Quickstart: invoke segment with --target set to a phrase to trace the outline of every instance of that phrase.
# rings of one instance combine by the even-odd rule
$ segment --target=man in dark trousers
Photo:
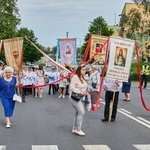
[[[109,114],[110,105],[112,98],[113,100],[113,95],[115,91],[115,93],[114,102],[111,116],[111,120],[110,121],[113,122],[115,121],[116,117],[118,102],[119,96],[119,92],[122,88],[122,82],[119,82],[121,81],[106,78],[105,77],[103,87],[106,92],[105,95],[105,105],[104,114],[104,118],[100,121],[104,122],[109,121]]]
[[[148,87],[147,86],[148,77],[150,73],[149,66],[147,61],[146,60],[142,66],[141,71],[141,76],[142,74],[141,79],[141,86],[144,88]],[[143,83],[144,81],[144,85],[143,87]]]

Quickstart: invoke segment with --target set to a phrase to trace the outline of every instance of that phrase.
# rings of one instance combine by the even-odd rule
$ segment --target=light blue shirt
[[[105,78],[104,80],[103,87],[105,85],[107,87],[106,91],[110,91],[114,92],[115,88],[115,82],[116,80]],[[119,87],[117,86],[116,88],[116,92],[121,90],[122,88],[122,83],[123,82],[119,81]]]

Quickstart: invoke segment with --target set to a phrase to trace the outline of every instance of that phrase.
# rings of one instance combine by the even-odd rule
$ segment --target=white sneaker
[[[76,131],[77,130],[72,130],[73,135]]]
[[[62,98],[65,98],[65,96],[62,96]]]
[[[74,133],[80,136],[85,136],[85,133],[84,132],[75,130]]]
[[[7,123],[6,126],[6,128],[10,128],[10,123]]]
[[[57,98],[61,98],[63,96],[61,95]]]

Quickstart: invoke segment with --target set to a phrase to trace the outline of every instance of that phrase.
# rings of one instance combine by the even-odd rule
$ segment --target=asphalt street
[[[102,91],[100,107],[97,111],[92,111],[86,112],[84,117],[82,130],[86,133],[85,137],[80,137],[76,135],[71,132],[72,129],[73,119],[75,111],[71,105],[68,96],[64,99],[58,99],[59,94],[53,95],[47,95],[48,91],[47,86],[44,90],[44,94],[43,99],[38,98],[34,98],[33,95],[26,95],[26,102],[22,103],[16,103],[14,115],[11,119],[12,125],[10,129],[6,129],[5,125],[3,109],[2,105],[0,105],[0,150],[138,150],[150,150],[150,112],[146,111],[142,105],[140,98],[139,88],[137,88],[137,84],[133,84],[131,91],[131,102],[123,102],[124,96],[121,92],[118,107],[117,118],[115,122],[106,122],[104,123],[100,121],[103,117],[104,105],[104,91]],[[148,88],[143,90],[144,99],[148,107],[150,107],[150,103],[149,94],[150,89]]]

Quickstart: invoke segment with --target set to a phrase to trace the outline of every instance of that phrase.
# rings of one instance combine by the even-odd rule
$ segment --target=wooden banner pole
[[[56,62],[47,55],[41,50],[32,42],[25,36],[26,40],[32,45],[41,53],[55,65],[67,71],[68,72],[72,72],[66,68],[62,65]]]
[[[109,121],[110,123],[111,119],[113,108],[115,96],[116,90],[117,85],[115,83],[113,96],[112,103],[110,108],[109,117]]]

